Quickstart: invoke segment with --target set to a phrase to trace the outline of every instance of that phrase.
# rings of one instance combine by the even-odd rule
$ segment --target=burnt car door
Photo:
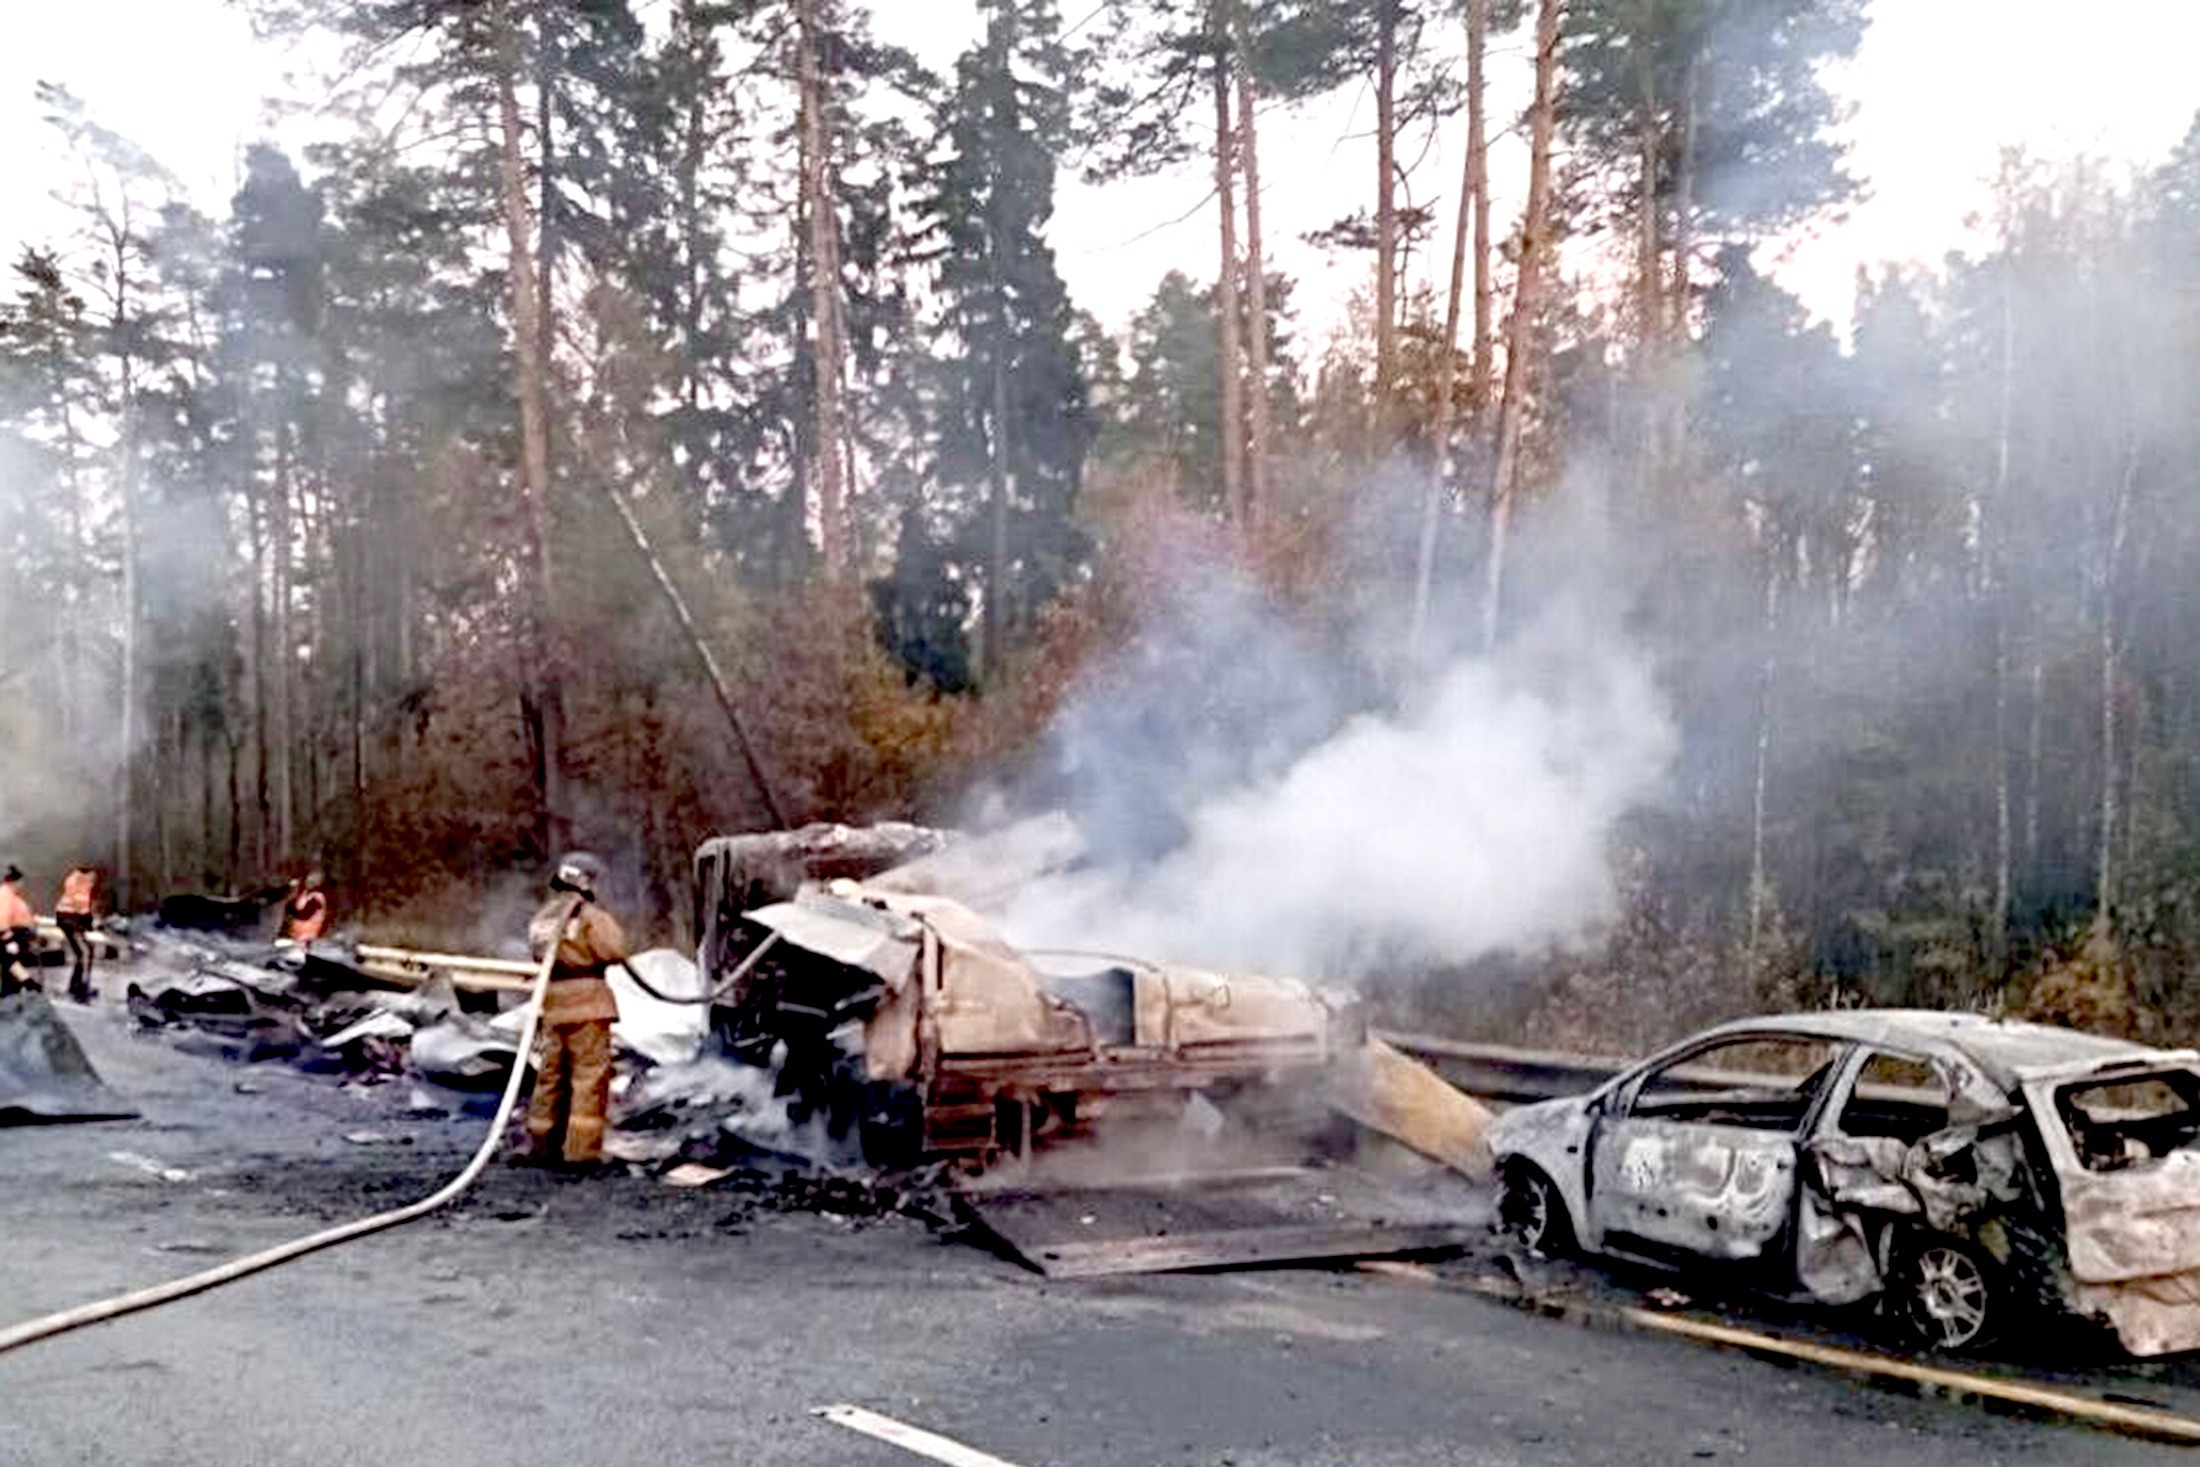
[[[2141,1356],[2200,1348],[2200,1055],[2174,1051],[2141,1061],[2085,1067],[2027,1076],[2023,1088],[2060,1191],[2073,1302],[2081,1312],[2105,1316],[2130,1351]]]
[[[1590,1228],[1601,1247],[1659,1258],[1735,1261],[1778,1260],[1793,1217],[1800,1145],[1849,1049],[1844,1042],[1816,1036],[1753,1032],[1711,1039],[1656,1061],[1615,1090],[1594,1132],[1590,1165]]]

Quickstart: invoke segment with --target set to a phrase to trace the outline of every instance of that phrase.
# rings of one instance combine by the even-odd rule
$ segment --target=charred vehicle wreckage
[[[1009,944],[984,915],[946,891],[970,894],[968,874],[993,869],[990,862],[955,864],[932,854],[869,879],[850,874],[819,881],[806,874],[837,863],[812,858],[759,880],[758,857],[784,856],[780,837],[730,837],[706,844],[697,861],[699,959],[730,1051],[778,1071],[782,1086],[840,1134],[857,1134],[874,1161],[957,1158],[979,1165],[1090,1131],[1103,1120],[1178,1114],[1190,1101],[1223,1109],[1248,1090],[1262,1098],[1248,1113],[1277,1128],[1338,1112],[1462,1172],[1483,1171],[1483,1108],[1389,1047],[1370,1040],[1357,993],[1276,976],[1216,973],[1104,954],[1031,952]]]
[[[1366,1041],[1357,1000],[1285,979],[1221,975],[1127,960],[1060,958],[1042,970],[1037,957],[1010,946],[976,913],[952,899],[878,891],[845,881],[743,914],[744,933],[710,966],[735,975],[725,1011],[730,1048],[760,1064],[776,1061],[787,1086],[843,1133],[854,1125],[874,1161],[957,1155],[981,1162],[1033,1146],[1148,1098],[1214,1097],[1246,1085],[1288,1085],[1293,1078],[1318,1074]]]
[[[1526,1245],[1719,1271],[1750,1287],[1830,1305],[1873,1303],[1924,1344],[1954,1350],[1983,1344],[2028,1312],[2052,1310],[2106,1323],[2130,1354],[2149,1356],[2200,1349],[2200,1057],[2050,1027],[1925,1011],[1853,1011],[1747,1019],[1709,1030],[1629,1069],[1588,1094],[1524,1107],[1499,1118],[1489,1136],[1502,1184],[1501,1218]]]
[[[1075,858],[1067,822],[1045,819],[982,837],[904,825],[830,826],[711,839],[696,855],[695,962],[668,948],[642,952],[606,974],[619,1003],[606,1156],[686,1186],[734,1185],[744,1176],[875,1184],[930,1196],[961,1231],[1049,1273],[1082,1274],[1407,1252],[1455,1245],[1485,1231],[1486,1109],[1416,1061],[1368,1034],[1356,995],[1286,978],[1198,970],[1125,958],[1033,953],[1008,942],[989,915],[1029,869]],[[533,961],[373,946],[343,938],[275,945],[164,927],[140,933],[124,999],[139,1027],[230,1059],[287,1061],[366,1089],[403,1080],[408,1114],[485,1113],[516,1063]]]

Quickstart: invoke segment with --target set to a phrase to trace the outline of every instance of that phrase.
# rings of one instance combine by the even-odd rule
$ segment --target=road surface
[[[913,1464],[926,1459],[812,1413],[845,1402],[1020,1467],[1594,1464],[1945,1464],[2151,1461],[2168,1449],[2054,1422],[2007,1417],[1654,1336],[1582,1327],[1402,1278],[1317,1268],[1053,1283],[902,1216],[855,1218],[776,1209],[753,1194],[675,1189],[641,1176],[571,1183],[499,1163],[455,1210],[185,1302],[0,1356],[0,1464],[497,1465],[503,1463]],[[362,1093],[276,1065],[242,1066],[130,1032],[118,1010],[62,1007],[105,1076],[146,1112],[135,1122],[0,1131],[0,1325],[153,1281],[425,1193],[460,1166],[482,1122],[405,1118],[403,1084]],[[2159,1365],[2085,1375],[2079,1383],[2187,1411],[2200,1404],[2200,1371]]]

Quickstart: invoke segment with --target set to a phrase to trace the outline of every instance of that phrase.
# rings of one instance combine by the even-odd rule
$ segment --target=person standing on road
[[[35,986],[30,976],[37,940],[35,915],[22,893],[23,872],[11,863],[0,878],[0,998],[12,994],[27,986]]]
[[[91,980],[94,957],[90,937],[94,917],[97,881],[97,870],[87,863],[79,862],[66,873],[54,911],[72,960],[68,994],[77,1003],[90,1003],[96,995]]]
[[[284,940],[302,945],[318,940],[326,931],[330,905],[324,891],[322,872],[314,870],[295,881],[285,905],[282,935]]]
[[[556,948],[541,1014],[537,1072],[526,1120],[530,1160],[578,1171],[592,1169],[601,1162],[612,1069],[611,1027],[618,1017],[617,1001],[604,975],[609,967],[626,962],[627,937],[611,914],[595,902],[604,867],[593,855],[577,851],[562,859],[550,883],[551,897],[530,922],[529,939],[537,960]]]

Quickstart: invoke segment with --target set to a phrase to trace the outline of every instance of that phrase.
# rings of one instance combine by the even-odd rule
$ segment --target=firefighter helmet
[[[602,860],[587,851],[574,851],[561,858],[551,883],[553,889],[569,891],[590,898],[594,897],[605,872]]]

